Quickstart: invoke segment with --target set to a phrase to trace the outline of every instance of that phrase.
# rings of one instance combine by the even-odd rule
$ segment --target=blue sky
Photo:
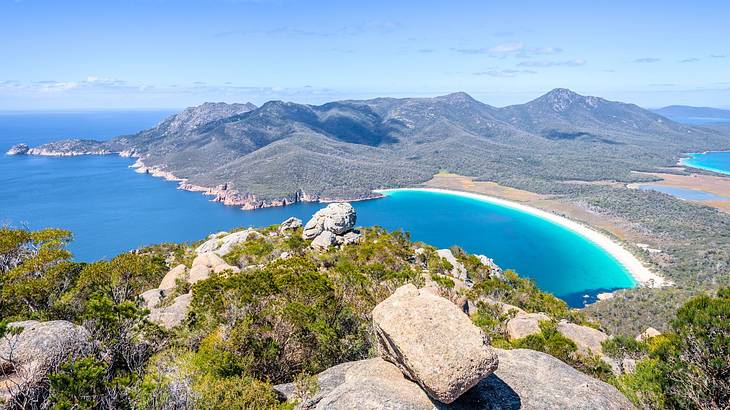
[[[718,1],[677,2],[673,1],[416,1],[176,0],[108,0],[80,1],[0,0],[0,110],[59,109],[176,108],[208,101],[249,101],[259,104],[271,99],[316,103],[337,99],[383,96],[431,96],[462,90],[485,102],[499,106],[524,102],[556,87],[652,107],[674,104],[730,107],[730,3]]]

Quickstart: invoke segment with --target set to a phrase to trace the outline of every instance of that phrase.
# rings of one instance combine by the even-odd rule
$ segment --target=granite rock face
[[[333,203],[316,212],[304,227],[302,238],[310,240],[318,236],[324,231],[328,231],[336,235],[341,235],[353,229],[356,222],[356,213],[354,208],[348,203]]]
[[[293,230],[298,228],[302,226],[302,220],[294,217],[291,217],[286,220],[280,224],[279,229],[278,228],[279,233],[282,233],[288,230]]]
[[[247,241],[248,239],[261,235],[253,229],[247,229],[242,231],[236,232],[218,237],[211,238],[199,246],[195,251],[200,254],[212,252],[219,256],[224,256],[231,252],[235,245]]]
[[[593,328],[570,323],[562,319],[557,325],[557,329],[561,334],[575,343],[580,353],[585,354],[603,355],[602,348],[602,342],[610,338],[605,333]]]
[[[462,263],[458,261],[451,251],[452,250],[446,249],[437,249],[437,254],[442,258],[449,262],[453,266],[449,274],[454,277],[463,281],[466,281],[468,277],[466,269]]]
[[[491,373],[497,368],[498,360],[484,333],[472,323],[468,316],[453,303],[425,289],[419,290],[410,284],[398,289],[388,298],[379,304],[373,311],[373,323],[379,343],[380,354],[386,360],[395,364],[410,379],[416,382],[433,398],[444,403],[450,403]]]
[[[200,253],[193,261],[188,277],[188,281],[190,284],[194,284],[202,280],[208,279],[212,273],[220,273],[226,271],[238,272],[241,270],[238,267],[230,265],[223,260],[216,252],[206,252],[204,253]]]
[[[182,280],[187,270],[186,266],[182,264],[179,264],[168,272],[163,279],[160,284],[159,289],[164,290],[168,290],[174,288],[178,279]]]
[[[648,327],[646,330],[636,337],[637,342],[638,341],[645,341],[653,337],[655,337],[661,335],[661,332],[652,327]]]
[[[7,334],[0,339],[0,402],[41,382],[48,372],[64,360],[70,355],[83,353],[89,346],[90,340],[90,334],[85,328],[66,321],[59,320],[43,322],[29,320],[7,324],[9,328],[22,328],[19,334]]]
[[[522,338],[533,334],[537,334],[541,332],[539,324],[542,321],[549,321],[550,317],[542,313],[525,313],[523,312],[518,314],[507,322],[506,329],[509,339],[514,340]]]
[[[158,308],[151,309],[149,316],[149,320],[167,329],[171,329],[177,326],[183,322],[187,316],[192,298],[192,293],[188,293],[176,297],[170,305]]]
[[[336,236],[331,232],[327,231],[323,231],[316,237],[314,239],[311,244],[312,247],[318,249],[327,249],[332,245],[336,243]]]
[[[449,405],[432,400],[418,385],[397,372],[397,367],[378,358],[340,364],[324,371],[317,376],[320,388],[317,394],[299,405],[299,409],[355,409],[470,410],[575,410],[622,410],[635,408],[615,387],[581,373],[559,360],[545,353],[523,349],[508,350],[494,349],[499,358],[499,368]],[[293,383],[274,386],[276,390],[287,400],[295,399],[295,388]]]

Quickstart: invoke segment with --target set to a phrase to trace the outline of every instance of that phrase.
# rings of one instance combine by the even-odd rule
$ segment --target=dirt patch
[[[525,202],[543,199],[548,197],[533,192],[507,187],[491,181],[475,181],[472,177],[468,177],[449,173],[440,173],[435,175],[432,179],[424,183],[423,185],[430,188],[436,188],[458,190],[489,195],[520,202]]]
[[[637,188],[642,185],[656,185],[693,190],[702,191],[723,197],[730,198],[730,177],[697,174],[681,175],[661,173],[653,173],[635,172],[640,174],[653,176],[662,179],[658,181],[645,184],[641,183],[631,184],[630,188]],[[725,212],[730,212],[730,200],[693,200],[691,201],[716,208]]]

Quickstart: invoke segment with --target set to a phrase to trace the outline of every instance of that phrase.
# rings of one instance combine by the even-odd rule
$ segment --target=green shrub
[[[108,365],[92,357],[83,357],[81,358],[70,358],[60,365],[59,370],[49,375],[50,390],[49,399],[53,410],[70,409],[93,409],[102,407],[107,390],[105,379]]]

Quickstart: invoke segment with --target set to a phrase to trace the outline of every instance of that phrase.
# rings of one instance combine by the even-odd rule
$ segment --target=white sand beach
[[[486,202],[510,208],[539,217],[564,227],[584,237],[603,249],[617,260],[641,286],[652,287],[660,287],[672,284],[664,278],[654,273],[647,268],[632,254],[621,245],[605,235],[586,226],[561,216],[515,202],[481,194],[435,188],[401,188],[397,189],[378,190],[374,191],[383,194],[400,191],[420,191],[433,192],[456,195]]]

